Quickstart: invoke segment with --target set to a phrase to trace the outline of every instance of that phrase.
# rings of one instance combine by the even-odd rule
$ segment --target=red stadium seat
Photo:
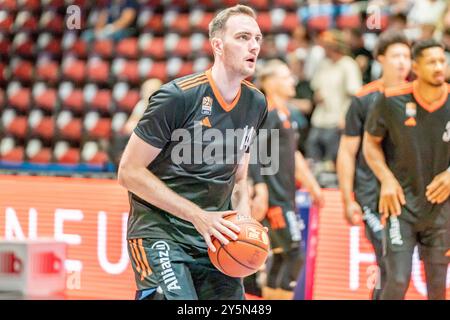
[[[174,31],[178,33],[185,34],[189,34],[190,32],[189,14],[179,14],[176,19],[172,24],[169,30]]]
[[[9,51],[11,47],[11,43],[7,36],[5,34],[1,33],[0,34],[0,55],[4,55],[5,56],[9,55]]]
[[[45,11],[41,16],[40,20],[39,21],[39,29],[42,31],[48,31],[54,33],[59,33],[63,32],[65,27],[64,23],[64,19],[58,14],[54,11]]]
[[[12,31],[12,26],[14,22],[14,18],[13,14],[7,11],[0,11],[0,31],[6,33],[8,33]],[[15,0],[11,1],[14,2],[14,1]],[[2,0],[4,1],[6,0]]]
[[[9,105],[19,111],[23,112],[27,112],[31,104],[31,92],[30,88],[22,87],[17,82],[13,82],[9,84],[7,91],[8,101]]]
[[[22,31],[29,31],[27,32],[35,31],[37,28],[38,22],[36,18],[34,17],[32,12],[26,11],[20,11],[16,16],[13,26],[13,30],[17,32]]]
[[[193,62],[189,61],[183,61],[182,59],[178,58],[172,58],[167,61],[167,73],[170,78],[176,78],[188,75],[193,73]]]
[[[34,43],[30,36],[27,33],[21,32],[15,34],[15,36],[12,43],[12,48],[14,53],[21,56],[27,57],[32,56],[34,55],[35,47]]]
[[[139,54],[138,42],[138,38],[127,38],[122,40],[117,44],[116,49],[116,56],[120,56],[131,59],[137,59]]]
[[[248,0],[247,4],[251,7],[256,9],[259,10],[268,10],[269,8],[269,0]]]
[[[273,0],[273,7],[279,7],[289,9],[296,9],[297,7],[297,1],[295,0]]]
[[[16,141],[11,137],[4,137],[0,142],[0,160],[2,161],[21,162],[24,160],[24,155],[25,155],[23,146],[17,145]]]
[[[0,62],[0,83],[6,82],[7,78],[10,78],[7,76],[7,72],[8,68],[7,65],[3,64],[5,63]]]
[[[44,116],[41,110],[36,109],[31,111],[29,115],[28,121],[31,135],[39,137],[46,140],[51,140],[54,135],[54,127],[55,129],[54,122],[55,122],[54,117],[50,116]]]
[[[4,9],[5,10],[11,11],[15,11],[18,9],[18,5],[17,0],[0,0],[0,8]]]
[[[87,44],[83,39],[79,38],[78,38],[76,34],[72,32],[67,32],[64,36],[62,40],[62,44],[64,51],[73,54],[78,57],[81,58],[85,58],[87,54]]]
[[[113,98],[119,110],[122,110],[131,113],[138,101],[139,101],[140,97],[138,90],[134,90],[130,89],[128,84],[124,82],[119,82],[114,86],[113,93]]]
[[[90,138],[97,139],[104,138],[109,139],[111,134],[111,118],[101,118],[98,112],[92,112],[87,113],[84,120],[84,127],[87,133]]]
[[[163,81],[164,83],[167,79],[167,65],[166,61],[164,61],[154,62],[149,59],[141,59],[139,62],[139,69],[141,77],[141,78],[145,79],[152,78],[157,78]]]
[[[81,118],[75,118],[71,112],[66,110],[62,110],[56,118],[56,125],[59,131],[58,135],[60,138],[78,142],[80,141],[82,133],[82,122]]]
[[[4,107],[6,102],[5,93],[3,89],[1,87],[0,90],[0,111],[3,111],[3,107]]]
[[[190,38],[186,37],[182,38],[181,38],[176,45],[173,51],[173,54],[178,55],[176,56],[186,57],[192,54],[192,50]]]
[[[25,152],[27,159],[30,163],[39,163],[43,164],[52,162],[51,161],[52,155],[52,153],[51,149],[47,147],[43,147],[43,142],[37,139],[31,139],[28,143],[25,149]]]
[[[196,11],[196,12],[191,14],[191,19],[190,19],[192,27],[196,29],[197,30],[207,33],[208,31],[208,27],[209,23],[214,17],[214,13],[210,12],[206,12]]]
[[[81,153],[81,161],[87,163],[92,164],[96,164],[100,165],[104,164],[108,162],[108,156],[105,152],[100,150],[100,147],[98,143],[93,141],[88,141],[83,145]]]
[[[66,141],[58,141],[55,145],[54,152],[53,152],[56,162],[62,164],[78,164],[80,161],[80,151],[78,148],[70,147],[70,144]]]
[[[21,8],[24,10],[34,11],[39,9],[41,5],[41,4],[39,0],[19,0],[18,3],[20,4],[20,8]]]
[[[28,130],[27,117],[25,116],[16,116],[15,112],[10,109],[5,110],[2,116],[2,123],[6,134],[11,135],[17,138],[24,139],[26,135]]]
[[[31,82],[33,77],[33,63],[30,61],[24,60],[17,58],[13,58],[10,65],[11,74],[13,78],[22,82]]]
[[[33,88],[33,95],[35,106],[44,110],[51,112],[55,109],[57,101],[57,94],[56,89],[45,87],[47,86],[43,83],[36,83]]]
[[[81,115],[84,110],[84,100],[83,91],[80,89],[74,89],[73,83],[65,82],[60,85],[58,93],[62,103],[62,107],[71,110],[74,114]]]
[[[37,80],[45,81],[45,82],[54,84],[58,81],[59,77],[59,63],[53,60],[47,59],[39,59],[37,63],[36,70],[36,76]]]
[[[116,59],[113,63],[112,70],[114,74],[117,79],[133,83],[136,83],[140,81],[140,77],[139,66],[138,62],[135,60]]]
[[[262,12],[258,13],[257,19],[261,32],[266,33],[271,31],[272,27],[271,15],[270,12],[265,11],[267,12]]]
[[[154,37],[147,33],[148,34],[143,34],[139,37],[139,41],[138,43],[142,58],[143,57],[149,57],[157,59],[161,59],[165,58],[165,42],[163,37]]]
[[[45,7],[53,9],[62,9],[65,5],[65,4],[64,0],[42,0],[42,5]],[[97,2],[98,4],[98,1]]]
[[[358,13],[357,14],[349,15],[342,15],[338,17],[336,21],[338,28],[360,28],[361,26],[361,19]]]
[[[308,24],[309,28],[313,29],[317,31],[324,31],[330,28],[331,24],[332,21],[330,16],[325,16],[319,16],[313,17],[308,20]]]
[[[297,14],[295,13],[287,13],[284,20],[282,24],[282,28],[287,31],[292,31],[301,23],[299,18]]]
[[[46,52],[55,56],[57,56],[61,55],[62,51],[61,44],[61,39],[58,38],[49,33],[43,33],[41,34],[40,34],[37,41],[37,45],[39,50],[39,52]]]
[[[148,30],[152,32],[153,33],[162,33],[164,29],[163,20],[163,18],[162,14],[155,14],[150,10],[143,10],[145,11],[141,12],[138,18],[138,25],[144,30]]]
[[[111,58],[113,55],[114,48],[114,44],[112,40],[108,39],[103,39],[101,40],[96,40],[94,43],[93,49],[93,53],[98,55],[104,58]]]
[[[80,60],[73,58],[68,58],[63,61],[62,67],[63,73],[63,77],[68,80],[79,83],[83,83],[85,79],[86,73],[86,62],[82,60]]]
[[[109,72],[110,68],[109,63],[103,60],[96,57],[90,59],[87,65],[87,77],[89,81],[91,81],[99,83],[105,83],[108,81],[109,77]]]
[[[84,95],[84,99],[86,102],[88,107],[104,112],[109,112],[111,106],[112,98],[111,91],[108,89],[98,89],[96,85],[92,84],[89,84],[85,86],[83,93]]]

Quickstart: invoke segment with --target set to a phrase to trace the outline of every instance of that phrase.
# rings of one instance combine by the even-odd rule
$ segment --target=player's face
[[[245,15],[236,15],[230,17],[227,21],[223,38],[223,56],[224,64],[235,73],[245,78],[253,75],[255,71],[257,58],[259,53],[262,39],[262,34],[256,21],[252,17]]]
[[[419,79],[433,86],[440,86],[445,83],[445,72],[447,68],[447,63],[445,54],[443,49],[439,47],[432,47],[422,51],[422,55],[415,61],[413,65],[413,69]]]
[[[407,78],[411,68],[411,55],[409,46],[402,43],[397,43],[389,46],[385,52],[384,56],[380,56],[380,61],[383,67],[383,72],[392,74],[393,77],[403,80]]]
[[[274,74],[273,85],[275,90],[277,94],[284,98],[291,98],[295,96],[295,80],[290,70],[287,66],[283,65],[276,70]]]

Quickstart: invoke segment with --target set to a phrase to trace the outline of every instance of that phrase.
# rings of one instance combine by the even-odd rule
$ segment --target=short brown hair
[[[226,23],[230,17],[236,15],[240,15],[240,14],[249,16],[256,19],[256,14],[254,10],[250,7],[243,5],[238,4],[232,7],[223,10],[219,12],[209,24],[208,29],[209,27],[209,38],[211,39],[224,30]]]
[[[409,47],[410,47],[410,42],[406,36],[402,31],[396,31],[390,30],[382,33],[379,38],[377,45],[374,51],[374,56],[377,57],[381,55],[384,55],[390,46],[396,44],[404,44]]]

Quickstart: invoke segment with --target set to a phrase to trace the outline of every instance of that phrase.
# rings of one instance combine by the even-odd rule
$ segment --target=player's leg
[[[372,291],[371,296],[372,300],[380,300],[381,293],[385,283],[386,283],[386,266],[384,261],[383,252],[383,245],[382,241],[383,233],[383,227],[381,223],[380,214],[373,212],[368,206],[363,206],[364,216],[363,216],[365,227],[365,233],[367,238],[371,243],[375,253],[377,266],[378,267],[377,274],[377,280]]]
[[[142,250],[141,239],[129,239],[127,248],[131,264],[135,276],[135,280],[137,288],[135,296],[135,300],[160,300],[164,299],[164,295],[162,293],[160,288],[158,288],[158,284],[148,262],[148,258],[146,254],[142,254]]]
[[[424,263],[427,287],[428,297],[429,300],[446,300],[446,284],[448,265],[450,261],[450,257],[446,256],[447,251],[449,250],[448,236],[448,229],[445,228],[433,229],[429,229],[419,233],[419,240],[420,244],[419,249],[421,258]]]
[[[153,277],[156,281],[158,285],[162,290],[165,299],[170,300],[197,300],[198,298],[190,271],[188,265],[193,258],[187,255],[180,244],[166,239],[146,239],[140,239],[141,244],[141,248],[147,257],[149,265],[153,271]]]
[[[298,217],[293,210],[283,209],[279,207],[270,208],[267,218],[269,229],[269,236],[271,240],[271,244],[273,249],[273,260],[271,268],[268,271],[268,280],[267,285],[271,298],[280,299],[292,299],[293,293],[300,270],[303,264],[303,260],[300,249],[300,242],[301,238],[300,227]],[[278,287],[277,292],[270,291]]]
[[[284,257],[283,264],[281,272],[280,287],[283,291],[293,292],[296,286],[296,282],[299,274],[304,264],[304,257],[303,257],[299,242],[296,242],[288,251],[284,253]]]
[[[243,280],[239,278],[234,278],[224,274],[215,267],[210,260],[206,249],[192,246],[188,248],[185,248],[185,252],[192,258],[187,265],[192,276],[193,284],[198,295],[198,300],[244,300],[245,296]]]
[[[387,221],[386,228],[383,234],[384,238],[384,246],[385,252],[384,261],[386,265],[386,281],[380,297],[381,300],[400,300],[404,298],[410,282],[412,267],[412,259],[415,243],[416,245],[416,234],[411,224],[403,221],[403,220],[391,216]]]
[[[272,254],[270,258],[270,263],[267,264],[267,270],[266,283],[262,290],[263,298],[269,300],[274,299],[275,297],[279,282],[278,279],[281,273],[280,273],[283,263],[282,249],[272,237],[271,240],[272,250]]]

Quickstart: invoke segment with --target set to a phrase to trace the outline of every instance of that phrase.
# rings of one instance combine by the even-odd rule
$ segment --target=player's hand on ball
[[[405,205],[406,201],[404,193],[402,188],[397,180],[393,177],[389,177],[381,181],[381,187],[379,205],[379,210],[382,215],[386,218],[392,215],[399,216],[401,213],[401,206]]]
[[[195,227],[199,233],[203,236],[208,247],[215,253],[216,250],[212,242],[211,237],[217,238],[221,243],[225,245],[229,243],[227,237],[233,240],[237,240],[237,235],[240,231],[240,228],[230,221],[223,218],[225,217],[237,213],[237,211],[231,211],[211,212],[203,211],[195,217],[192,222]]]
[[[434,204],[440,204],[447,200],[450,195],[450,171],[447,170],[437,175],[427,187],[426,190],[426,196],[428,201]]]
[[[345,205],[345,209],[344,214],[345,212],[345,218],[350,225],[357,225],[361,223],[362,219],[362,214],[363,216],[362,210],[359,204],[355,201],[352,201]]]

